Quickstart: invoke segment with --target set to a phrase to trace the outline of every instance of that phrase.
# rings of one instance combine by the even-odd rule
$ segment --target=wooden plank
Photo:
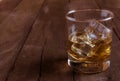
[[[72,78],[72,73],[67,65],[67,61],[66,46],[66,34],[65,30],[66,32],[65,23],[65,11],[64,9],[66,5],[69,2],[66,0],[47,0],[46,3],[46,5],[50,11],[47,17],[48,17],[48,22],[50,22],[50,26],[49,24],[45,29],[45,33],[46,43],[45,48],[42,55],[43,59],[42,57],[41,77],[40,77],[39,81],[62,81],[60,80],[65,81],[72,81],[73,77]]]
[[[71,72],[68,70],[70,70],[67,65],[67,60],[66,47],[65,26],[65,11],[64,9],[68,1],[66,0],[46,0],[43,6],[39,16],[32,28],[34,28],[33,29],[30,34],[15,64],[15,66],[13,70],[10,74],[8,80],[9,81],[58,81],[62,79],[64,81],[68,80],[71,81],[72,81]]]
[[[40,8],[43,2],[43,0],[34,0],[34,3],[33,0],[23,0],[14,10],[0,25],[0,59],[1,57],[0,62],[0,81],[5,81],[6,77],[8,76],[8,72],[12,71],[11,70],[11,68],[14,63],[14,62],[26,39],[26,37],[27,37],[36,18],[38,14]]]
[[[41,56],[43,49],[44,51],[45,39],[44,32],[44,28],[47,24],[41,20],[40,21],[41,17],[40,16],[34,24],[31,32],[21,52],[18,57],[13,69],[9,75],[8,80],[9,81],[38,81],[40,74]]]
[[[120,69],[119,66],[120,68],[120,64],[118,62],[120,61],[119,58],[120,58],[119,53],[120,48],[119,47],[120,43],[119,40],[116,35],[114,31],[113,33],[113,41],[112,46],[111,61],[111,66],[107,71],[97,74],[87,75],[83,74],[79,73],[81,74],[74,73],[74,81],[119,81],[120,80],[119,75],[118,77],[119,72],[118,72]],[[77,3],[79,4],[75,4],[75,2],[72,3],[72,0],[71,3],[75,6],[71,6],[70,9],[72,7],[72,9],[84,9],[97,8],[98,10],[99,6],[99,5],[95,3],[95,1],[94,0],[86,1],[85,2],[82,0],[80,0],[76,2]],[[107,26],[111,26],[116,27],[113,21],[112,23],[108,24],[105,25]],[[88,5],[88,3],[91,3],[91,5]],[[84,4],[82,3],[84,2]],[[117,75],[117,71],[118,73]],[[84,6],[86,7],[83,7]]]
[[[12,11],[22,0],[1,0],[0,3],[0,24]]]

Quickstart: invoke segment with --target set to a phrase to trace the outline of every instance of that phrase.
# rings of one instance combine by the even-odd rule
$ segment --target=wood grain
[[[32,30],[21,52],[18,57],[17,62],[16,60],[15,66],[13,70],[10,74],[8,80],[9,81],[59,81],[59,80],[61,81],[61,79],[65,81],[67,80],[72,81],[71,72],[68,70],[70,70],[67,65],[67,60],[66,47],[65,24],[65,10],[64,10],[66,6],[67,0],[62,1],[58,0],[46,0],[40,12],[39,16],[34,24],[32,28]]]
[[[39,17],[35,22],[33,26],[30,34],[22,49],[22,50],[19,55],[16,61],[13,69],[9,75],[8,80],[9,81],[38,81],[40,75],[41,55],[44,52],[42,52],[44,49],[45,42],[44,29],[45,25],[46,27],[45,21],[44,23],[41,19],[40,21],[41,17]]]
[[[65,18],[65,10],[64,10],[68,1],[66,0],[47,0],[46,2],[47,8],[48,8],[50,12],[47,14],[46,14],[48,18],[46,19],[48,19],[47,23],[51,23],[49,25],[45,27],[45,35],[46,41],[45,48],[42,55],[42,59],[41,74],[41,78],[40,76],[39,81],[62,81],[60,80],[65,81],[72,81],[72,73],[67,65],[67,61],[66,46],[66,34],[65,21],[66,23]],[[51,16],[52,15],[54,16]]]
[[[1,29],[0,36],[0,59],[1,57],[0,62],[0,81],[5,81],[6,77],[8,76],[8,72],[10,72],[11,68],[14,63],[15,60],[21,49],[22,48],[27,36],[28,36],[29,33],[33,24],[33,23],[35,20],[38,14],[40,8],[43,2],[43,0],[34,0],[34,3],[33,0],[23,0],[13,11],[0,25],[0,31]]]
[[[22,0],[1,0],[0,3],[0,24],[7,16],[8,18],[8,16],[12,11]]]

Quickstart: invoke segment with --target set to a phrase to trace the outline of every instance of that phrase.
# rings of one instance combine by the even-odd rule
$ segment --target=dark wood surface
[[[0,81],[120,81],[120,55],[119,53],[120,49],[120,15],[119,17],[120,11],[120,1],[118,0],[0,0]],[[66,32],[66,24],[65,15],[68,10],[77,9],[89,9],[87,8],[100,9],[108,9],[114,12],[115,16],[115,17],[111,23],[106,25],[108,26],[112,26],[113,28],[113,40],[112,47],[111,62],[111,66],[107,71],[97,74],[88,75],[82,74],[77,74],[71,71],[67,64],[66,42],[67,41]]]

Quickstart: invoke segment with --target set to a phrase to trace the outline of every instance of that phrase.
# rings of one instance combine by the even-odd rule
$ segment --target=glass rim
[[[102,22],[110,20],[114,18],[114,15],[112,11],[104,9],[85,9],[81,10],[72,10],[68,11],[68,12],[65,17],[66,17],[67,20],[74,22],[91,22],[89,21],[94,20],[101,22]],[[68,15],[78,12],[86,12],[87,11],[95,11],[99,12],[100,11],[104,11],[110,14],[110,16],[106,18],[96,20],[97,19],[90,19],[86,20],[88,19],[84,20],[77,20],[73,17],[71,17]]]

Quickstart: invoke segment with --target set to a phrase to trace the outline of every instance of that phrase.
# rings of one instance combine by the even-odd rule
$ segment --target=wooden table
[[[120,48],[120,8],[120,0],[0,0],[0,81],[120,81],[120,52],[119,54]],[[66,23],[65,16],[66,12],[70,9],[86,9],[88,8],[92,8],[109,9],[113,11],[115,15],[115,17],[111,24],[107,24],[114,27],[113,28],[113,42],[112,46],[111,63],[111,67],[106,71],[98,74],[88,75],[81,74],[77,74],[71,71],[70,72],[70,68],[67,65],[66,41],[66,27],[65,29]]]

